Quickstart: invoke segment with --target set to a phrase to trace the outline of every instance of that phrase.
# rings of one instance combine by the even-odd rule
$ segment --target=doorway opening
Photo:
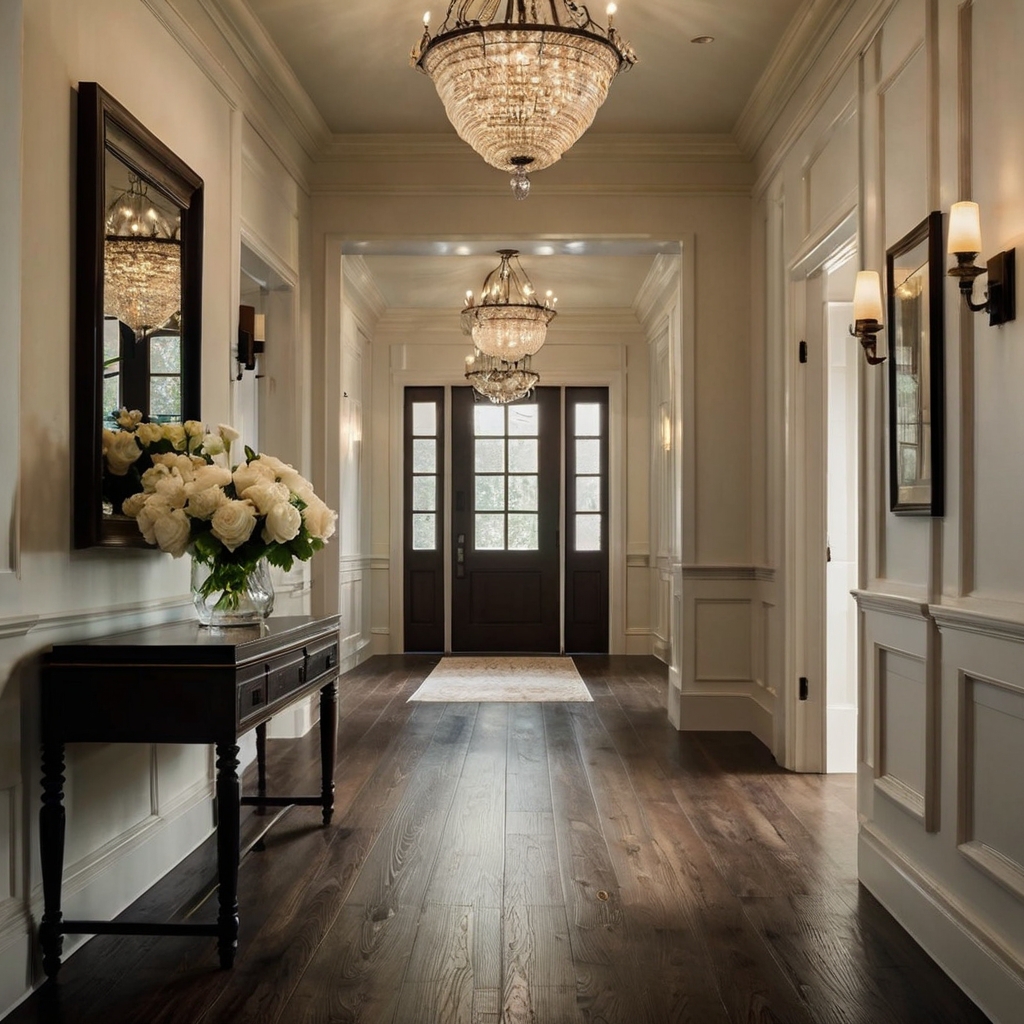
[[[404,609],[406,650],[469,653],[607,653],[609,644],[608,389],[604,387],[539,387],[526,399],[504,406],[481,401],[469,387],[406,387],[404,407]]]

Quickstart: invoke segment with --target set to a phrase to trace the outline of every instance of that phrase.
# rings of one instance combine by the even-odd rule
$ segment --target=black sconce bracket
[[[885,361],[886,357],[876,355],[877,334],[884,329],[883,325],[874,319],[857,319],[854,326],[849,327],[850,336],[857,337],[864,349],[866,360],[869,365],[877,365]]]
[[[967,306],[974,312],[988,312],[990,326],[996,326],[1016,319],[1015,248],[998,253],[989,260],[985,268],[973,264],[978,253],[956,253],[958,264],[948,271],[948,275],[957,279],[959,288]],[[973,300],[974,281],[979,276],[987,273],[988,283],[985,302],[978,303]]]
[[[239,305],[239,331],[236,357],[243,370],[256,370],[256,356],[264,351],[265,347],[264,341],[255,339],[255,306]],[[238,377],[241,379],[241,369]]]

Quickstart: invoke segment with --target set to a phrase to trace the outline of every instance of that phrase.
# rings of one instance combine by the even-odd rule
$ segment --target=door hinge
[[[808,361],[808,350],[807,343],[804,339],[799,342],[799,362],[805,365]]]
[[[799,700],[804,701],[808,699],[809,695],[809,686],[807,677],[799,677]]]

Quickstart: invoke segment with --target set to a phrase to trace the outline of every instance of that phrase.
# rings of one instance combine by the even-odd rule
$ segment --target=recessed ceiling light
[[[698,44],[707,44],[711,43],[715,40],[715,36],[705,35],[701,35],[691,39],[691,43]]]

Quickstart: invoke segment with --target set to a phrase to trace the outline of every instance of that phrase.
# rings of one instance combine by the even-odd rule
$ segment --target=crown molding
[[[560,197],[673,197],[700,196],[706,198],[748,198],[753,194],[750,184],[692,183],[679,183],[637,184],[633,183],[613,184],[551,184],[537,185],[533,194]],[[432,183],[396,184],[373,182],[338,185],[326,184],[313,185],[310,190],[310,196],[327,198],[382,197],[402,198],[407,197],[438,198],[463,197],[496,197],[507,198],[509,194],[507,183],[499,177],[500,184],[472,185],[456,181]]]
[[[679,162],[748,163],[746,158],[732,136],[727,134],[671,134],[593,133],[584,136],[561,159],[568,163],[587,161],[675,163]],[[330,135],[322,147],[317,163],[373,163],[381,161],[424,163],[464,159],[480,160],[467,144],[453,133],[355,133]],[[238,0],[215,0],[220,3],[242,1]]]
[[[636,318],[643,326],[648,335],[653,333],[658,319],[664,309],[671,305],[673,296],[678,296],[680,285],[680,261],[678,256],[661,254],[655,258],[651,269],[634,299],[633,310]]]
[[[856,0],[804,0],[803,4],[791,20],[771,58],[736,122],[733,133],[740,149],[748,158],[752,159],[803,80],[816,62]]]
[[[561,310],[548,336],[548,344],[558,344],[566,334],[584,334],[591,338],[596,334],[639,335],[642,328],[631,308],[595,308]],[[376,326],[378,331],[405,331],[414,330],[418,333],[446,334],[463,339],[458,310],[454,308],[411,308],[395,307],[386,310]]]
[[[342,258],[343,277],[346,303],[349,304],[349,298],[353,300],[350,304],[355,314],[371,332],[376,327],[387,312],[387,303],[362,257],[357,255],[347,255]]]
[[[321,152],[331,134],[327,124],[283,55],[244,0],[198,0],[248,74],[292,131],[305,152],[313,159]]]

